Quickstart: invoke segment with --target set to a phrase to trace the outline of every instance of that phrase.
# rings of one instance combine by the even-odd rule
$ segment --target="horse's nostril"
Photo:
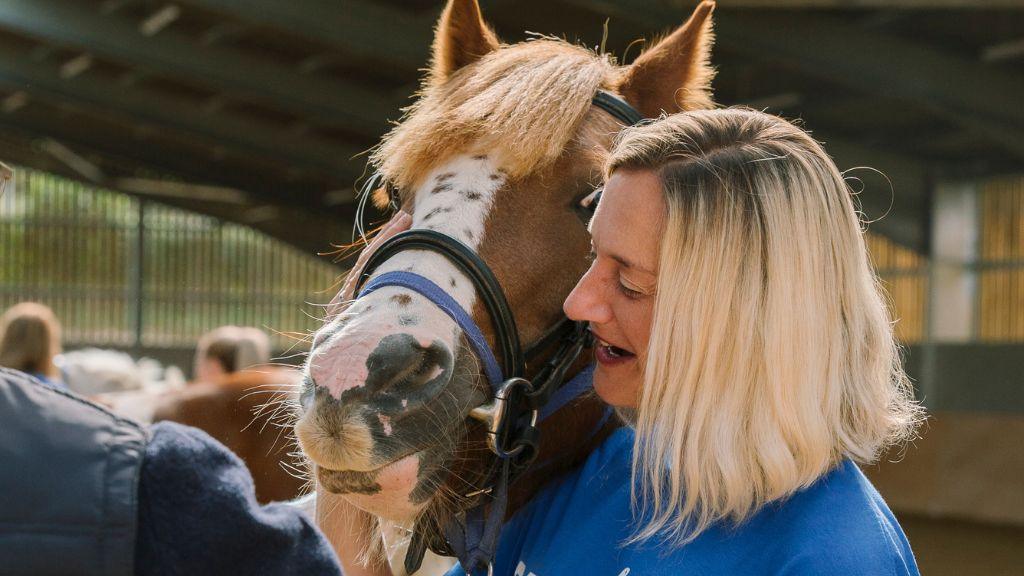
[[[426,396],[432,396],[439,392],[450,376],[453,362],[452,354],[446,346],[437,341],[425,346],[410,334],[393,334],[383,338],[367,360],[368,378],[366,387],[370,390],[386,390],[390,392],[406,392],[413,394],[421,393]]]

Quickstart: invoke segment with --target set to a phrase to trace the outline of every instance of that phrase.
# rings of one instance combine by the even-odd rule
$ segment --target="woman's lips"
[[[598,337],[595,348],[595,358],[601,364],[607,366],[614,366],[619,365],[633,361],[636,357],[632,352],[615,346],[599,338]]]

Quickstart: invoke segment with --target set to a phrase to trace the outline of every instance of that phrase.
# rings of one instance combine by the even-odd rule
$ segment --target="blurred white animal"
[[[55,362],[62,373],[69,389],[79,394],[93,399],[107,406],[120,415],[145,423],[152,421],[156,398],[169,390],[182,389],[186,382],[181,370],[175,366],[163,367],[156,359],[142,358],[137,362],[125,352],[93,348],[89,348],[64,353],[56,358]]]

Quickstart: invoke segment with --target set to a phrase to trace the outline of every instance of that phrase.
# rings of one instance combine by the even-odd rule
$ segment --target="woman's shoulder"
[[[769,505],[749,521],[750,525],[747,529],[764,535],[771,540],[781,567],[779,574],[815,574],[828,573],[917,575],[918,571],[908,542],[896,519],[878,492],[852,461],[845,460],[810,486],[782,501]]]
[[[593,450],[582,465],[548,484],[508,521],[503,529],[496,568],[518,556],[518,552],[526,548],[559,548],[558,543],[566,539],[574,541],[617,541],[627,534],[622,527],[630,518],[630,471],[633,443],[633,430],[622,427],[614,432]]]

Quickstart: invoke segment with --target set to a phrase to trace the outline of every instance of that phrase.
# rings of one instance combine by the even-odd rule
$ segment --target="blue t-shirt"
[[[627,546],[621,545],[633,532],[630,492],[633,430],[621,429],[594,451],[580,469],[548,486],[504,526],[494,566],[494,575],[534,576],[775,575],[920,575],[907,539],[882,498],[853,462],[846,460],[811,486],[782,502],[767,505],[740,526],[714,525],[684,547],[668,552],[654,542]],[[464,574],[458,565],[447,574],[454,576]]]

